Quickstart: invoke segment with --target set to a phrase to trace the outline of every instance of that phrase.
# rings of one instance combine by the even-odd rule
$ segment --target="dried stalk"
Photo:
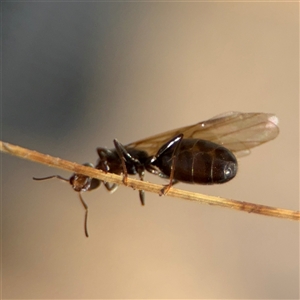
[[[102,171],[58,158],[57,158],[11,144],[0,141],[0,151],[29,160],[57,168],[81,174],[104,181],[120,185],[124,185],[122,176],[109,173],[105,173]],[[250,213],[255,213],[257,214],[299,221],[300,219],[300,211],[294,211],[273,207],[239,201],[218,197],[205,195],[172,188],[168,191],[167,195],[171,197],[176,197],[185,200],[195,201],[199,203],[204,203],[233,209]],[[127,186],[137,190],[142,190],[158,194],[159,194],[163,186],[134,179],[128,178]]]

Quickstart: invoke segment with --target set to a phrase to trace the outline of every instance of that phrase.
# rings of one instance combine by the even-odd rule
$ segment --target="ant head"
[[[92,178],[89,177],[84,175],[74,173],[70,178],[69,181],[73,189],[77,192],[81,192],[90,191],[100,186],[101,182],[100,180]]]
[[[101,182],[100,180],[92,178],[91,177],[80,174],[75,173],[70,177],[69,182],[74,190],[77,192],[82,192],[89,191],[95,189],[100,186]],[[94,168],[93,164],[89,163],[85,163],[84,166],[88,166]]]
[[[101,182],[100,180],[92,178],[89,177],[81,174],[74,173],[69,179],[64,178],[58,175],[55,175],[42,178],[37,178],[33,177],[34,180],[45,180],[49,179],[56,178],[63,181],[68,182],[70,183],[73,189],[77,192],[82,192],[89,191],[95,189],[100,186]],[[88,166],[94,168],[93,164],[89,163],[85,163],[84,166]]]

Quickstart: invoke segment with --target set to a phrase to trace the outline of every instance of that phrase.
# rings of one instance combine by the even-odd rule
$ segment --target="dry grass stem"
[[[88,167],[72,162],[40,153],[38,152],[0,141],[0,151],[6,153],[53,167],[84,175],[104,181],[120,185],[124,185],[122,176],[109,173],[104,173],[103,171]],[[218,197],[205,195],[172,188],[168,191],[167,196],[203,203],[224,207],[246,212],[275,217],[300,221],[300,211],[294,211],[273,207],[250,203],[248,202],[239,201]],[[164,186],[129,178],[127,186],[137,190],[142,190],[158,194]]]

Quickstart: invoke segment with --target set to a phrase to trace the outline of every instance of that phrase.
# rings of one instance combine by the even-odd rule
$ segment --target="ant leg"
[[[126,157],[130,156],[124,146],[115,139],[114,138],[114,142],[113,140],[118,156],[120,157],[123,170],[123,182],[126,186],[127,184],[127,182],[128,174],[125,162],[126,161]]]
[[[173,184],[177,183],[177,180],[174,179],[175,166],[177,157],[180,149],[181,142],[183,138],[183,134],[180,134],[175,137],[164,147],[159,152],[156,157],[163,154],[164,150],[165,151],[172,146],[175,145],[172,156],[172,162],[170,175],[169,179],[170,178],[169,184],[163,187],[160,192],[160,196],[162,195],[166,195]]]
[[[127,181],[128,173],[126,166],[126,162],[132,164],[134,167],[139,176],[140,180],[143,181],[145,168],[141,162],[137,159],[131,156],[123,145],[115,139],[114,143],[117,153],[121,160],[124,175],[123,180],[124,184],[127,185]],[[139,194],[140,200],[142,205],[144,205],[145,194],[143,190],[139,190]]]
[[[89,237],[87,226],[88,212],[88,207],[84,200],[83,199],[81,195],[81,193],[79,193],[79,197],[81,202],[84,207],[86,212],[85,213],[85,218],[84,225],[85,233],[86,237]]]
[[[142,207],[143,206],[145,205],[145,194],[144,190],[139,190],[139,196]],[[139,170],[139,177],[141,181],[144,181],[144,174],[145,174],[144,170]]]
[[[139,196],[141,203],[142,206],[146,205],[145,204],[145,194],[144,190],[139,190]]]
[[[171,180],[173,181],[169,182],[169,184],[165,185],[164,186],[162,190],[160,191],[159,196],[161,196],[167,194],[170,188],[171,187],[172,187],[180,181],[176,180]]]
[[[118,187],[118,185],[116,184],[111,184],[107,182],[103,182],[104,185],[108,192],[109,191],[111,193],[115,192],[115,191]]]

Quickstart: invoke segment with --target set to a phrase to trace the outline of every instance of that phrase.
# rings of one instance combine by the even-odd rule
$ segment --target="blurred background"
[[[277,139],[252,151],[251,155],[241,159],[237,177],[229,183],[218,186],[178,184],[178,188],[223,197],[299,211],[299,71],[299,11],[296,3],[70,3],[15,2],[2,4],[2,59],[2,140],[78,163],[97,162],[96,147],[112,147],[114,137],[124,144],[167,130],[196,123],[227,111],[276,113],[280,121],[280,134]],[[35,182],[31,178],[59,174],[69,178],[69,173],[2,154],[2,298],[174,298],[299,299],[299,224],[295,222],[202,205],[147,193],[145,207],[141,207],[136,191],[121,187],[112,195],[103,188],[83,195],[89,206],[89,238],[85,238],[83,228],[84,210],[76,194],[70,186],[57,180]],[[165,183],[162,179],[146,174],[146,181]]]

